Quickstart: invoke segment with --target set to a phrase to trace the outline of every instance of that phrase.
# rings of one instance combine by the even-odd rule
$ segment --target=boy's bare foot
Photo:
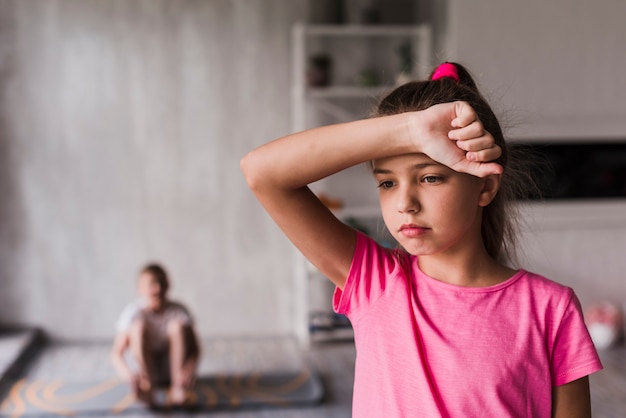
[[[170,400],[172,405],[177,406],[182,406],[186,404],[187,398],[187,393],[185,389],[186,388],[180,387],[172,386],[170,392]]]
[[[135,392],[135,394],[138,400],[143,403],[150,407],[154,407],[155,403],[152,391],[151,389],[145,390],[138,388]]]

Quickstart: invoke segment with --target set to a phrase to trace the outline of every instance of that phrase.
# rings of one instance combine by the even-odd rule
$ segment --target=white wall
[[[136,272],[145,261],[158,260],[169,269],[173,282],[173,296],[189,303],[203,335],[287,333],[291,331],[291,247],[255,201],[240,175],[238,160],[247,150],[288,132],[290,115],[289,90],[289,36],[291,23],[306,16],[306,1],[262,0],[51,0],[32,2],[14,0],[0,2],[0,192],[0,323],[40,325],[56,337],[75,339],[110,337],[120,308],[134,296]]]
[[[624,99],[626,66],[626,2],[615,0],[560,0],[550,1],[478,0],[474,1],[450,0],[438,15],[441,23],[448,28],[447,37],[441,41],[437,58],[456,60],[467,65],[508,129],[509,138],[535,141],[567,139],[591,140],[595,138],[626,141],[626,103]],[[604,298],[621,304],[626,302],[626,199],[614,201],[576,202],[533,204],[524,211],[526,226],[521,235],[524,252],[524,266],[575,288],[584,306]]]
[[[626,199],[608,201],[591,201],[549,202],[525,206],[523,212],[524,226],[520,235],[523,250],[520,258],[523,267],[542,274],[554,280],[572,287],[576,292],[584,307],[604,299],[626,307],[626,227]]]
[[[623,22],[626,15],[626,2],[618,0],[530,0],[526,1],[506,0],[449,0],[446,12],[440,23],[448,28],[447,38],[438,52],[438,58],[457,60],[467,65],[477,77],[478,81],[497,108],[501,109],[505,123],[511,126],[510,135],[519,138],[556,137],[626,137],[626,103],[623,99],[626,68],[626,27]]]

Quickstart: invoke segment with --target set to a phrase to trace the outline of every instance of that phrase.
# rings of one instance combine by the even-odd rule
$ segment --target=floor
[[[322,377],[327,393],[326,399],[320,405],[296,409],[272,409],[257,411],[219,412],[186,414],[182,413],[163,414],[141,413],[124,414],[124,417],[195,417],[208,416],[218,418],[246,418],[251,417],[270,418],[311,418],[315,417],[346,418],[351,416],[351,400],[355,353],[352,343],[333,343],[315,344],[307,349],[300,349],[295,341],[289,337],[208,339],[203,342],[203,359],[200,365],[200,374],[243,373],[253,371],[281,371],[296,370],[306,364],[316,369]],[[107,342],[76,344],[52,344],[32,360],[26,375],[30,378],[55,378],[68,376],[78,380],[82,378],[108,378],[114,374],[109,361],[110,346]],[[592,407],[594,418],[626,418],[626,346],[600,352],[606,370],[591,376]],[[3,349],[17,342],[0,339],[0,363]]]
[[[199,375],[234,374],[269,371],[274,372],[299,370],[306,364],[319,372],[327,392],[324,401],[318,405],[294,409],[273,408],[260,411],[249,411],[192,413],[124,413],[123,417],[133,418],[146,417],[200,417],[204,416],[218,418],[234,417],[239,418],[259,417],[264,418],[307,418],[322,417],[347,418],[351,416],[351,403],[355,353],[353,345],[349,343],[336,343],[319,344],[310,349],[301,350],[295,340],[289,337],[253,338],[208,339],[203,341],[203,354],[199,369]],[[110,362],[110,342],[104,343],[60,344],[51,344],[31,361],[31,365],[24,374],[30,379],[53,379],[61,377],[70,377],[75,381],[105,379],[115,375]],[[0,354],[2,349],[0,342]]]

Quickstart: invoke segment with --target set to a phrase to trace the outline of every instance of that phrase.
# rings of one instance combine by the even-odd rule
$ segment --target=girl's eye
[[[383,181],[379,183],[378,187],[382,189],[389,189],[393,187],[394,185],[395,184],[391,181]]]
[[[439,183],[444,179],[440,176],[433,175],[429,175],[422,178],[422,182],[423,182],[427,184],[435,184]]]

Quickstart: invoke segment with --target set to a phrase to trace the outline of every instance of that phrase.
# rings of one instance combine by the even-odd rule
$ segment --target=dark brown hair
[[[164,268],[160,265],[156,263],[150,263],[145,266],[141,271],[141,273],[147,273],[151,274],[154,278],[160,285],[162,294],[165,294],[169,288],[169,279],[167,273]]]
[[[413,81],[398,87],[381,100],[372,116],[385,116],[414,111],[423,110],[437,104],[458,101],[465,101],[475,110],[486,131],[492,135],[496,143],[502,150],[502,155],[495,161],[504,167],[499,191],[489,205],[483,208],[481,233],[486,250],[495,260],[517,262],[515,251],[515,235],[517,218],[512,202],[517,198],[526,196],[535,191],[526,170],[517,164],[518,159],[507,145],[499,122],[491,108],[479,91],[472,77],[464,67],[457,63],[451,63],[456,67],[460,81],[445,77],[434,80],[420,81]]]

